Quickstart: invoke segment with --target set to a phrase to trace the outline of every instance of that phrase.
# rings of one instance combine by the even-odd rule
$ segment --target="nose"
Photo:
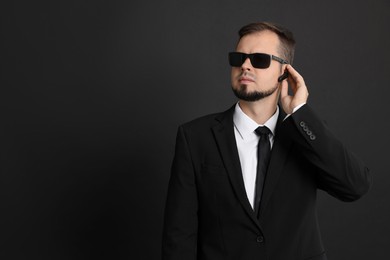
[[[241,70],[244,71],[249,71],[253,69],[253,66],[252,65],[249,57],[247,57],[243,64],[241,66]]]

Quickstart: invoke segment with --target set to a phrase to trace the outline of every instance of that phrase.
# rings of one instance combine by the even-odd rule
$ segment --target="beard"
[[[276,84],[272,89],[265,91],[250,91],[252,92],[247,91],[247,85],[240,85],[238,89],[235,89],[233,86],[232,89],[236,97],[241,100],[252,102],[260,100],[273,94],[278,88],[278,84]]]

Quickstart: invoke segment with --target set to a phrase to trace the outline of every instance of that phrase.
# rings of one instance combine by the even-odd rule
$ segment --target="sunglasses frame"
[[[245,62],[247,58],[249,58],[251,63],[254,68],[261,69],[265,69],[269,67],[271,63],[271,60],[274,60],[282,64],[288,64],[288,61],[274,55],[263,53],[254,53],[248,54],[240,52],[229,52],[229,63],[232,67],[241,67],[244,62]],[[269,56],[270,57],[270,61],[267,67],[259,67],[254,65],[252,59],[253,59],[255,55]],[[230,56],[233,54],[239,54],[243,57],[245,57],[241,60],[243,61],[240,66],[233,66],[231,63],[231,58]]]

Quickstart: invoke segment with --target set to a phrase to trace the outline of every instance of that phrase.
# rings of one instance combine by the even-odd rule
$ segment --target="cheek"
[[[232,84],[235,80],[236,81],[240,74],[240,69],[236,68],[233,67],[231,70],[231,78]]]
[[[280,76],[278,71],[258,71],[257,75],[256,73],[257,79],[258,79],[264,82],[267,82],[272,83],[276,82],[278,77]]]

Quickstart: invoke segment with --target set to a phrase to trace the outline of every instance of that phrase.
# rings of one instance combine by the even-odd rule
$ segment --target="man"
[[[367,192],[370,185],[369,170],[335,138],[307,104],[308,91],[303,78],[291,65],[293,59],[295,42],[290,31],[271,23],[264,22],[245,25],[239,32],[240,37],[235,52],[229,54],[232,88],[239,102],[225,112],[206,116],[190,122],[179,127],[166,205],[163,239],[163,260],[265,260],[320,260],[327,259],[321,240],[316,213],[316,194],[318,188],[343,201],[354,201]],[[287,93],[290,85],[292,94]]]

